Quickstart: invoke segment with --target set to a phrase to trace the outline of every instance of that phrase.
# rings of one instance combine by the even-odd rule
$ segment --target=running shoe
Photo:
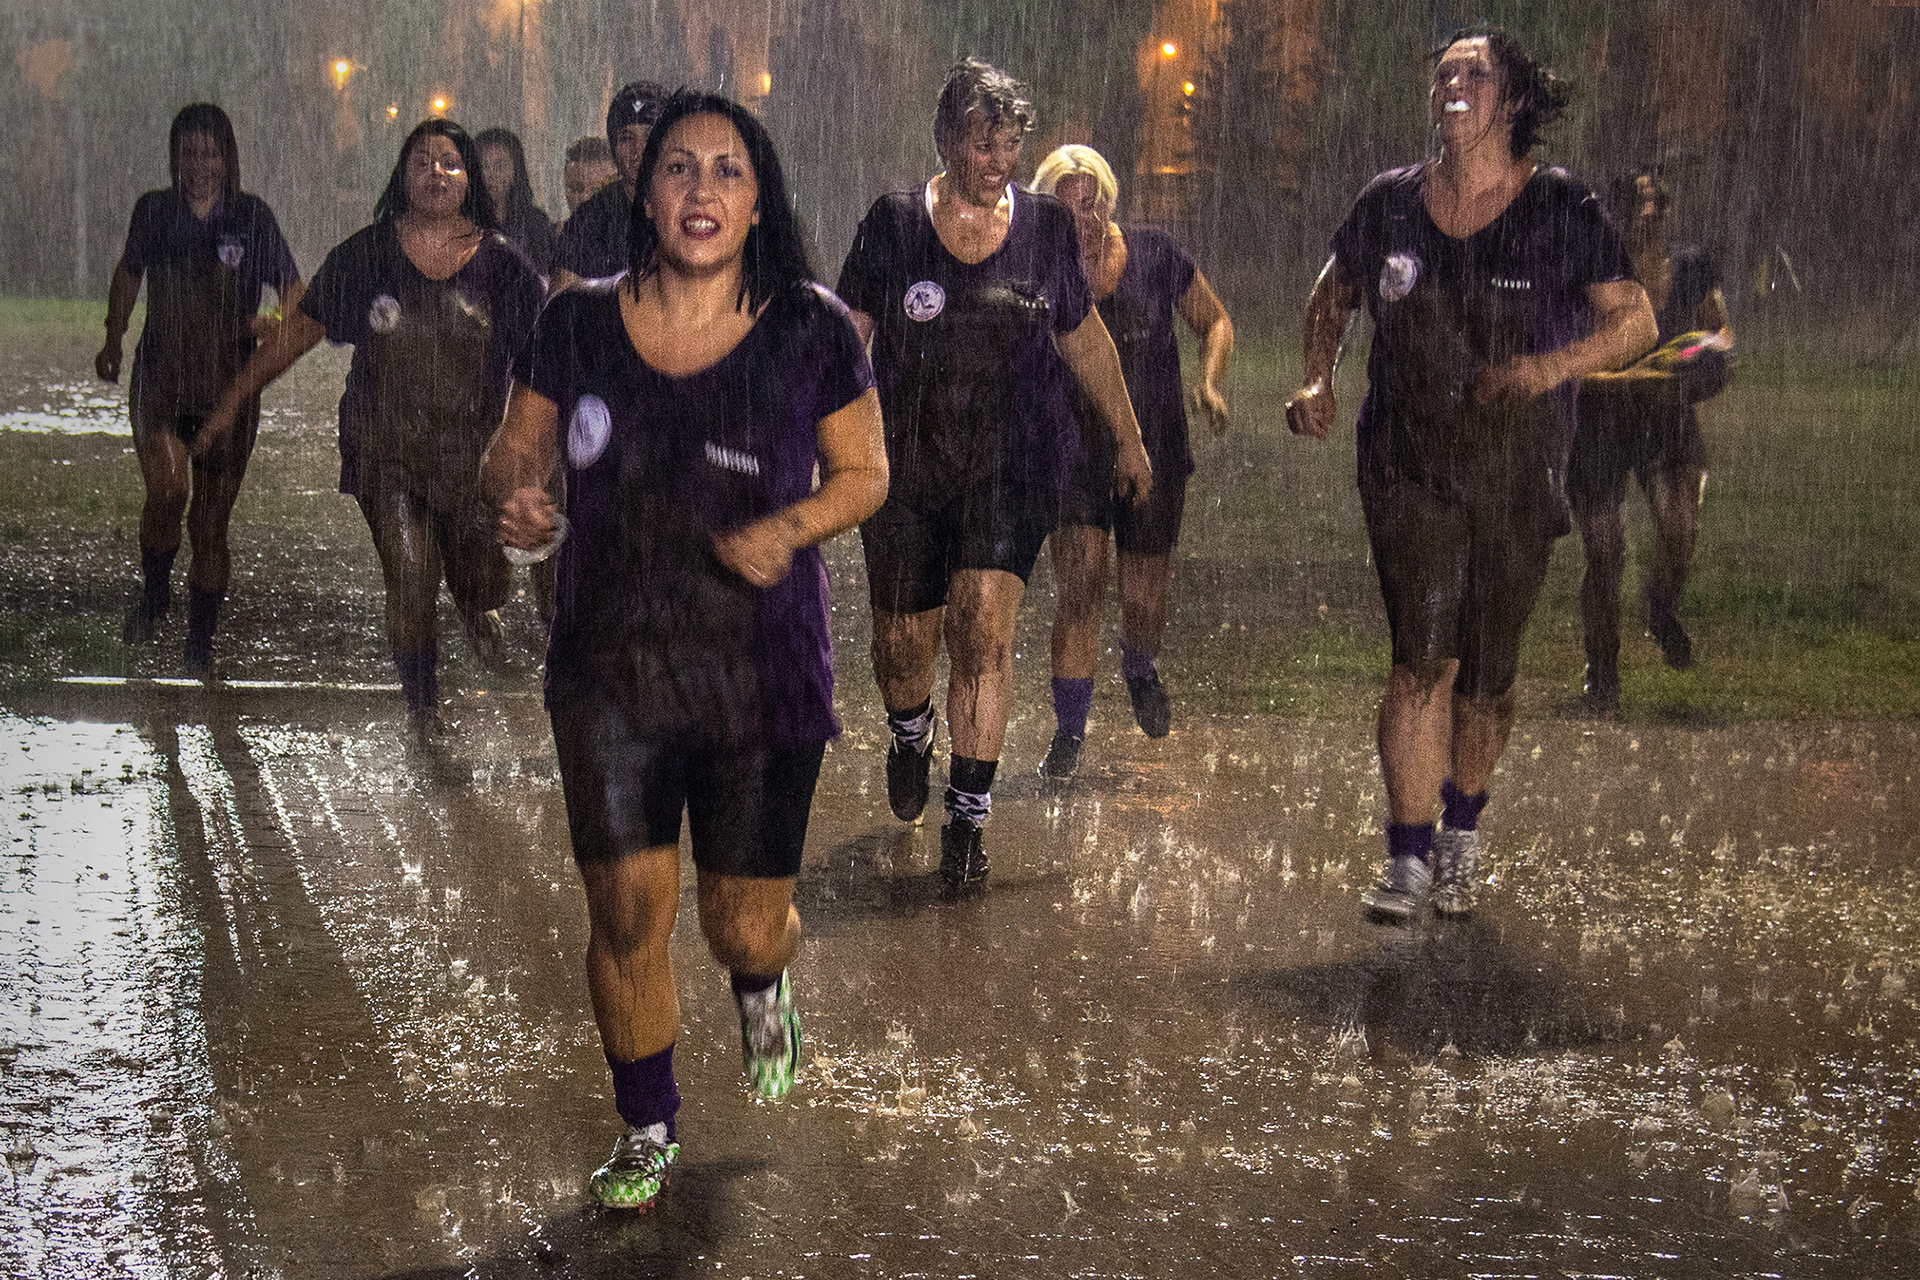
[[[942,827],[940,873],[950,887],[956,890],[979,884],[985,880],[989,871],[989,862],[982,845],[982,827],[962,819],[951,819]]]
[[[890,743],[886,763],[888,800],[893,814],[902,821],[911,822],[921,817],[929,796],[929,776],[933,741],[930,734],[925,749],[917,752],[895,740]]]
[[[1435,912],[1443,916],[1460,917],[1470,915],[1474,909],[1478,885],[1477,874],[1478,831],[1452,829],[1443,825],[1436,834],[1433,853],[1432,902]]]
[[[1584,679],[1582,706],[1590,715],[1612,715],[1620,710],[1621,694],[1617,654],[1604,657],[1597,654],[1589,654]]]
[[[1427,861],[1411,855],[1389,857],[1377,883],[1361,895],[1363,913],[1369,922],[1379,924],[1406,925],[1421,907],[1427,897],[1432,878],[1432,871]]]
[[[768,1100],[780,1100],[791,1091],[799,1072],[801,1049],[800,1019],[794,1007],[788,975],[784,970],[773,988],[736,997],[740,1014],[744,1070],[754,1094]]]
[[[1127,678],[1126,682],[1136,720],[1139,726],[1148,737],[1157,739],[1167,736],[1170,731],[1170,701],[1156,671],[1143,676]]]
[[[1070,734],[1064,730],[1057,730],[1048,751],[1038,769],[1039,775],[1045,780],[1062,781],[1072,778],[1076,772],[1083,739]]]
[[[1659,602],[1650,593],[1647,598],[1647,628],[1660,647],[1665,665],[1676,670],[1686,670],[1694,663],[1690,638],[1682,625],[1672,604]]]
[[[660,1122],[642,1129],[630,1127],[617,1142],[608,1161],[591,1175],[590,1187],[603,1206],[615,1209],[631,1209],[642,1213],[650,1207],[668,1183],[670,1169],[679,1154],[679,1144],[669,1138],[666,1123]]]

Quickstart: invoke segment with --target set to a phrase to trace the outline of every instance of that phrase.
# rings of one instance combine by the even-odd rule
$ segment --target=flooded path
[[[658,1212],[636,1220],[585,1207],[583,1181],[616,1132],[580,970],[586,930],[544,718],[529,683],[456,699],[457,732],[426,751],[405,745],[391,694],[73,683],[15,698],[0,720],[7,819],[0,882],[0,1106],[12,1186],[0,1223],[0,1273],[27,1276],[436,1276],[1893,1275],[1920,1257],[1915,974],[1914,725],[1639,729],[1549,719],[1521,724],[1486,827],[1494,886],[1473,922],[1409,936],[1362,925],[1353,898],[1372,871],[1382,804],[1366,725],[1263,717],[1204,720],[1152,744],[1103,696],[1083,779],[1054,794],[1028,780],[1051,725],[1031,711],[1015,725],[990,835],[996,870],[983,897],[953,903],[937,889],[937,832],[887,817],[876,717],[856,706],[824,772],[799,895],[811,937],[795,971],[809,1046],[803,1085],[782,1105],[755,1104],[742,1088],[732,1004],[682,905],[682,1164]]]

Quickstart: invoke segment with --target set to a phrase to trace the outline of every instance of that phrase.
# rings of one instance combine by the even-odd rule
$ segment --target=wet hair
[[[616,144],[620,132],[629,125],[639,124],[650,128],[655,125],[670,94],[662,85],[648,81],[634,81],[625,85],[613,95],[608,107],[606,119],[606,139],[610,149]]]
[[[646,210],[650,186],[668,135],[679,122],[708,113],[727,119],[740,134],[758,188],[757,223],[749,228],[743,249],[741,295],[750,312],[757,312],[776,292],[815,278],[803,235],[788,196],[781,166],[767,130],[752,113],[728,96],[682,89],[668,98],[651,129],[639,170],[629,233],[629,285],[637,290],[639,281],[657,271],[658,229]]]
[[[1092,148],[1081,144],[1068,144],[1057,148],[1040,163],[1031,186],[1032,190],[1053,195],[1060,181],[1071,176],[1088,176],[1094,179],[1099,196],[1110,208],[1118,203],[1117,181],[1111,167],[1101,154]]]
[[[494,228],[500,224],[481,175],[478,148],[473,138],[459,124],[444,118],[435,117],[424,120],[411,131],[403,143],[388,182],[376,203],[374,217],[376,222],[395,219],[408,211],[410,204],[406,189],[406,166],[412,150],[429,136],[445,137],[455,146],[467,177],[466,193],[459,212],[480,228]]]
[[[223,196],[230,198],[239,194],[240,187],[238,146],[231,121],[226,112],[216,104],[201,102],[186,105],[173,118],[169,133],[169,170],[171,183],[177,187],[180,174],[180,154],[184,138],[191,133],[212,137],[223,154],[225,165]]]
[[[564,163],[614,163],[614,158],[607,140],[599,136],[587,135],[577,139],[567,147],[564,153]]]
[[[1526,156],[1539,141],[1543,131],[1562,116],[1570,100],[1570,87],[1550,69],[1532,57],[1512,34],[1501,27],[1483,22],[1458,32],[1433,49],[1428,60],[1435,65],[1456,44],[1478,38],[1487,40],[1489,55],[1502,79],[1503,103],[1513,108],[1510,154],[1516,160]]]
[[[530,179],[521,139],[511,130],[502,126],[493,126],[482,131],[475,137],[476,151],[481,152],[489,146],[499,146],[509,153],[512,166],[512,183],[507,199],[508,209],[495,209],[496,216],[504,223],[510,214],[523,215],[529,211],[539,212],[532,199]]]
[[[1660,166],[1654,165],[1631,169],[1613,178],[1608,185],[1607,207],[1617,229],[1624,229],[1637,219],[1641,202],[1638,184],[1640,179],[1646,178],[1652,186],[1656,218],[1664,217],[1670,207],[1670,193],[1663,181]]]
[[[971,56],[952,66],[937,104],[933,124],[933,137],[936,148],[944,159],[949,144],[959,139],[975,120],[986,120],[990,129],[1010,125],[1023,136],[1034,127],[1034,110],[1024,84],[981,59]]]

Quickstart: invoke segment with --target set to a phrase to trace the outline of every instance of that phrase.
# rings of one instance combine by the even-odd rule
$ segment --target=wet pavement
[[[1103,687],[1083,778],[1055,793],[1028,779],[1051,726],[1031,711],[1015,724],[990,835],[996,868],[984,895],[954,902],[937,887],[937,830],[890,819],[874,716],[857,704],[824,772],[798,898],[811,935],[796,971],[810,1054],[801,1088],[780,1105],[747,1098],[726,985],[689,926],[679,933],[683,1161],[658,1211],[640,1218],[587,1208],[582,1183],[616,1130],[580,971],[585,929],[548,736],[530,682],[455,698],[455,731],[425,749],[407,745],[390,693],[69,683],[15,696],[0,722],[7,847],[0,868],[0,1113],[12,1186],[0,1232],[0,1270],[9,1275],[567,1276],[1900,1275],[1920,1256],[1913,780],[1920,737],[1915,725],[1755,726],[1703,732],[1541,719],[1521,724],[1486,823],[1491,891],[1472,922],[1404,934],[1363,925],[1353,903],[1378,847],[1381,798],[1365,719],[1214,718],[1153,744],[1126,724],[1124,695]]]

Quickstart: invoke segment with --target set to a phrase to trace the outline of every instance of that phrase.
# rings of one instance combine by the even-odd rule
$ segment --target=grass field
[[[1623,678],[1627,718],[1715,724],[1750,718],[1907,717],[1920,712],[1920,503],[1920,439],[1914,431],[1920,364],[1851,368],[1812,345],[1777,342],[1746,351],[1734,386],[1701,410],[1712,458],[1698,561],[1683,607],[1701,661],[1688,673],[1669,672],[1634,624],[1647,531],[1644,500],[1631,493]],[[1280,409],[1298,376],[1297,340],[1242,338],[1233,377],[1234,429],[1221,439],[1199,430],[1164,670],[1182,703],[1196,712],[1369,715],[1387,660],[1385,631],[1354,492],[1351,420],[1362,391],[1363,339],[1342,367],[1340,431],[1324,445],[1288,436]],[[332,412],[346,361],[325,352],[310,357],[267,396],[268,422],[235,522],[236,581],[229,633],[258,643],[226,646],[235,674],[283,675],[294,657],[377,677],[386,662],[378,631],[378,575],[357,510],[333,493]],[[10,479],[0,503],[0,584],[9,606],[0,620],[0,680],[129,669],[117,637],[119,612],[134,572],[140,489],[128,438],[0,431],[0,470]],[[48,368],[77,379],[99,345],[100,304],[0,300],[0,413],[14,408]],[[1578,538],[1562,540],[1523,654],[1523,703],[1533,715],[1571,708],[1581,668]],[[844,538],[830,550],[842,603],[836,614],[845,679],[864,679],[864,622],[856,543]],[[1042,689],[1050,584],[1043,560],[1020,629],[1022,688]]]

